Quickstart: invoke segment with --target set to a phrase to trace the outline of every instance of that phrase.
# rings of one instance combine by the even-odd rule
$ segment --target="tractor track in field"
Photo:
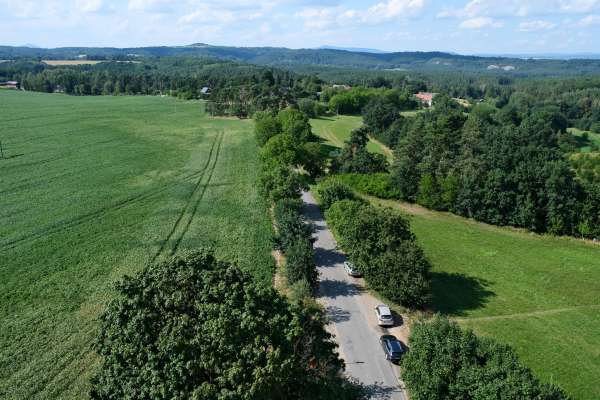
[[[208,187],[212,179],[214,172],[216,168],[220,153],[224,135],[224,132],[221,132],[219,141],[217,145],[216,153],[206,181],[197,200],[196,201],[181,235],[177,239],[173,248],[171,251],[171,255],[175,254],[183,238],[187,233],[192,222],[197,212],[198,207],[201,202]]]
[[[173,226],[157,251],[150,260],[148,264],[153,264],[165,251],[169,242],[170,242],[180,225],[187,211],[192,206],[194,214],[198,204],[201,200],[214,171],[214,167],[218,158],[218,154],[217,153],[213,164],[213,168],[209,175],[209,178],[204,186],[204,190],[200,190],[202,197],[199,197],[194,203],[194,196],[199,192],[205,173],[209,168],[213,159],[213,154],[215,149],[215,145],[217,145],[217,152],[220,152],[221,144],[225,133],[221,130],[216,136],[213,142],[206,162],[203,168],[203,172],[198,178],[194,187],[181,210]],[[170,254],[173,255],[191,223],[192,215],[188,220],[182,233],[176,240],[176,246],[171,250]],[[195,207],[191,205],[195,203]]]
[[[8,250],[30,241],[74,227],[93,220],[109,212],[122,209],[133,204],[149,199],[166,191],[178,185],[179,181],[164,186],[160,189],[148,191],[125,199],[103,208],[74,218],[70,220],[57,222],[30,234],[22,236],[16,239],[0,243],[0,252]],[[218,136],[216,136],[212,143],[208,160],[202,169],[190,174],[183,176],[179,176],[184,182],[199,176],[194,191],[195,192],[205,174],[210,162]]]

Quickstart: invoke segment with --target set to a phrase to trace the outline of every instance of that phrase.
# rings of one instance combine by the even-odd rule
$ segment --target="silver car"
[[[379,327],[380,326],[393,326],[394,324],[394,320],[393,316],[389,307],[385,305],[377,305],[379,306],[375,307],[375,311],[377,318]]]
[[[343,262],[344,268],[349,276],[356,277],[361,277],[362,275],[360,271],[350,262],[348,261]]]

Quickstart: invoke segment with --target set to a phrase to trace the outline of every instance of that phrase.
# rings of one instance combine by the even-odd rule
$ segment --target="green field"
[[[89,378],[99,363],[89,346],[98,327],[96,317],[113,294],[111,284],[125,275],[136,272],[153,259],[163,259],[174,253],[204,245],[214,245],[218,256],[236,262],[267,284],[271,282],[273,263],[270,254],[271,225],[263,203],[256,192],[257,150],[250,121],[210,118],[204,112],[202,103],[155,97],[83,97],[4,91],[0,94],[0,136],[6,157],[0,163],[0,399],[86,398]]]
[[[350,138],[351,131],[362,125],[362,117],[358,116],[335,116],[331,117],[324,117],[310,120],[314,133],[318,136],[324,139],[326,145],[341,148],[344,146],[344,142]],[[385,155],[390,161],[392,156],[391,151],[381,144],[371,139],[367,146],[369,151]]]
[[[501,228],[479,223],[446,213],[430,211],[414,205],[371,199],[376,203],[397,208],[410,216],[413,229],[433,265],[433,308],[451,317],[480,334],[490,336],[515,347],[523,360],[545,381],[558,383],[578,400],[600,399],[600,246],[575,239],[542,236],[509,228]]]
[[[592,145],[594,145],[598,148],[600,148],[600,134],[588,131],[584,131],[576,128],[569,128],[568,130],[576,139],[578,143],[579,147],[579,151],[587,153],[592,151]],[[585,132],[588,134],[588,138],[586,141],[583,136]]]

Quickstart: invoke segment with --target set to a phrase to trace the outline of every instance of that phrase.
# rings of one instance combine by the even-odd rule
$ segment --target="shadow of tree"
[[[348,311],[336,306],[328,306],[325,310],[326,315],[329,321],[333,323],[338,323],[345,322],[350,320],[351,313]]]
[[[364,385],[363,390],[367,396],[366,397],[370,399],[387,399],[391,398],[393,393],[397,393],[401,391],[399,387],[386,386],[382,384],[377,383],[369,385]]]
[[[355,284],[339,280],[326,279],[319,282],[319,297],[325,297],[334,299],[338,297],[349,297],[360,294],[365,290],[359,286]]]
[[[463,275],[456,273],[452,273],[432,272],[432,303],[434,310],[444,314],[456,316],[464,316],[466,311],[480,308],[486,305],[490,297],[496,296],[494,292],[488,289],[491,283],[487,280]]]
[[[320,267],[334,267],[342,263],[346,260],[345,256],[336,250],[331,250],[320,248],[315,248],[315,260],[316,264]]]

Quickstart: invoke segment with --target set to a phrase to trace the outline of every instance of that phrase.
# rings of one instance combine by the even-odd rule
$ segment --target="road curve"
[[[346,373],[369,387],[373,399],[407,400],[398,377],[400,369],[386,360],[379,343],[379,337],[389,332],[377,326],[373,308],[378,304],[377,300],[365,290],[361,280],[349,277],[343,268],[344,254],[337,249],[337,244],[311,192],[304,192],[302,197],[304,202],[304,214],[315,227],[315,259],[320,276],[318,299],[325,307],[331,322],[328,328],[336,337],[341,355],[346,364]]]

